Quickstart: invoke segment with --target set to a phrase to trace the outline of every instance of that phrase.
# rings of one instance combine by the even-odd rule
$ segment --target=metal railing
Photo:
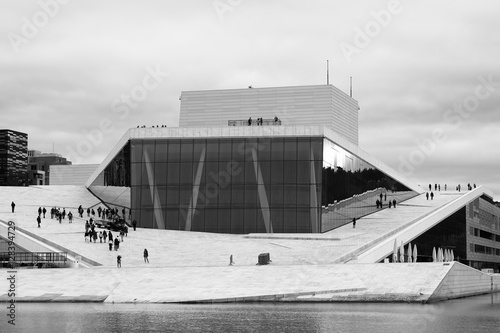
[[[1,266],[28,266],[26,265],[32,266],[39,265],[45,267],[52,267],[57,266],[56,263],[61,264],[65,264],[67,260],[67,252],[15,252],[14,254],[6,252],[0,252],[0,262]]]
[[[251,122],[247,119],[248,120],[229,120],[228,122],[228,126],[273,126],[282,125],[281,120],[269,119],[263,119],[260,123],[257,119],[252,119]]]

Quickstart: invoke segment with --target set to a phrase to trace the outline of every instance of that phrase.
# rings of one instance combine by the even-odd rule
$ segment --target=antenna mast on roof
[[[350,96],[352,99],[352,77],[350,77]]]
[[[327,60],[327,74],[326,72],[327,76],[327,85],[329,85],[329,60]]]

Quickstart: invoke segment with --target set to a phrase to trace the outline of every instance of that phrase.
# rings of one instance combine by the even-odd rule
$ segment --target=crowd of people
[[[145,125],[139,126],[138,124],[137,128],[146,128],[146,127]],[[151,128],[158,128],[160,127],[159,125],[153,126],[155,125],[151,126]],[[167,125],[161,125],[161,128],[167,128]]]
[[[262,126],[263,124],[263,118],[259,117],[255,122],[257,126]],[[248,126],[252,126],[252,125],[254,122],[251,117],[248,120]],[[276,115],[274,118],[274,122],[276,123],[280,120],[279,119]]]
[[[476,184],[474,183],[472,186],[469,182],[467,185],[467,189],[470,191],[476,188]],[[441,184],[434,184],[434,191],[441,191]],[[461,186],[462,185],[458,184],[455,189],[459,192],[461,191]],[[428,187],[429,187],[429,191],[432,191],[433,186],[431,185],[433,184],[429,184]],[[444,190],[447,191],[447,184],[444,184]]]
[[[128,237],[128,226],[125,220],[128,211],[128,217],[130,220],[130,211],[123,207],[121,211],[117,208],[103,208],[100,206],[96,209],[90,208],[84,209],[81,204],[77,209],[78,215],[82,220],[86,212],[88,219],[85,220],[85,226],[84,239],[86,243],[97,243],[98,238],[100,243],[108,244],[109,251],[119,251],[120,244],[124,242],[124,237]],[[71,211],[66,214],[66,208],[53,207],[49,210],[51,219],[55,219],[60,223],[68,217],[69,223],[73,223],[73,215]],[[112,221],[115,229],[118,234],[114,236],[111,230],[96,230],[103,227],[104,223],[96,223],[96,213],[98,219],[102,220]],[[41,227],[42,218],[46,218],[47,211],[46,207],[39,207],[37,219],[38,228]],[[143,256],[145,263],[149,263],[149,254],[147,249],[144,249]],[[121,261],[122,255],[117,255],[117,266],[121,268]],[[132,223],[135,232],[138,223],[135,219]],[[12,202],[12,213],[14,211],[16,203]]]

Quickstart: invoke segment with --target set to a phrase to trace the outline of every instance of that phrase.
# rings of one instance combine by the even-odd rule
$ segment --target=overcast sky
[[[330,83],[349,93],[349,76],[353,77],[353,96],[359,103],[360,147],[377,158],[422,184],[439,182],[453,188],[460,182],[463,188],[468,182],[485,185],[494,192],[494,200],[500,200],[500,50],[500,1],[491,0],[475,1],[347,1],[249,0],[133,1],[47,0],[35,1],[1,0],[0,5],[0,127],[29,133],[29,149],[61,153],[76,163],[100,163],[128,128],[144,125],[178,125],[181,90],[221,89],[325,84],[326,60],[330,59]],[[95,136],[91,144],[85,135],[99,130],[103,137]],[[133,96],[127,104],[121,95]]]

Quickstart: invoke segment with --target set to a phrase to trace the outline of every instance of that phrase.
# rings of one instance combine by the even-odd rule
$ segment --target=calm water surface
[[[500,293],[487,295],[427,305],[415,304],[382,304],[374,303],[356,304],[334,303],[266,303],[204,305],[136,304],[96,304],[82,303],[64,304],[42,303],[17,303],[16,326],[9,325],[4,315],[0,327],[0,332],[34,332],[38,333],[69,332],[225,332],[402,332],[500,332]]]

